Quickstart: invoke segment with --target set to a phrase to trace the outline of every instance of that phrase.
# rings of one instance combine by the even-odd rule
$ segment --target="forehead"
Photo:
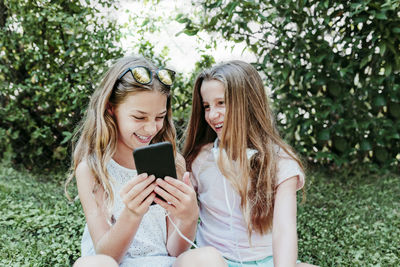
[[[217,80],[209,80],[207,81],[203,81],[203,82],[200,89],[200,94],[204,102],[205,101],[212,101],[212,100],[220,98],[224,98],[225,93],[225,89],[223,83]]]
[[[167,101],[167,95],[163,94],[158,91],[141,91],[139,92],[133,92],[127,95],[124,101],[120,104],[119,108],[131,111],[139,111],[147,113],[160,113],[166,111]]]

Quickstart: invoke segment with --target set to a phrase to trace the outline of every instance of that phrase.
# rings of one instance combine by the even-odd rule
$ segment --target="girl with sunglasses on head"
[[[172,120],[170,88],[174,78],[174,72],[167,69],[157,69],[154,64],[142,57],[133,56],[118,59],[105,75],[100,85],[92,95],[88,109],[78,131],[78,139],[74,146],[72,172],[67,181],[67,185],[75,175],[77,183],[79,197],[86,217],[86,224],[81,242],[82,256],[74,266],[94,266],[102,262],[104,266],[113,263],[124,266],[181,266],[176,258],[191,246],[184,238],[193,240],[195,234],[198,215],[198,207],[195,193],[189,179],[189,174],[185,172],[185,163],[183,157],[176,152],[175,139],[175,131]],[[167,177],[163,180],[151,175],[143,174],[137,175],[132,154],[134,149],[162,141],[168,141],[173,144],[178,179]],[[220,255],[211,249],[205,249],[210,261],[223,259]],[[204,262],[194,263],[201,266]],[[163,197],[164,201],[156,195]]]
[[[242,61],[231,61],[216,66],[199,74],[195,82],[192,103],[192,111],[183,152],[188,168],[192,173],[192,182],[198,195],[200,210],[200,222],[198,227],[196,240],[198,246],[211,246],[217,248],[225,258],[228,266],[295,266],[297,261],[296,204],[296,191],[304,186],[304,171],[299,158],[290,146],[286,144],[278,134],[262,80],[256,69],[249,64]],[[202,256],[198,251],[192,249],[191,254],[186,254],[188,260]],[[298,262],[298,266],[307,266]]]

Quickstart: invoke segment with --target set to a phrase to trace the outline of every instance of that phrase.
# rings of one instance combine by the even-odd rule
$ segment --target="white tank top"
[[[166,247],[167,236],[165,211],[160,205],[152,205],[147,213],[144,215],[140,225],[127,251],[125,256],[119,266],[171,266],[176,258],[169,256]],[[122,200],[119,193],[123,186],[137,174],[136,170],[126,168],[120,165],[111,159],[107,166],[108,173],[114,180],[112,184],[115,199],[112,211],[114,217],[117,221],[124,207]],[[95,255],[94,247],[86,224],[82,238],[81,247],[82,256]]]

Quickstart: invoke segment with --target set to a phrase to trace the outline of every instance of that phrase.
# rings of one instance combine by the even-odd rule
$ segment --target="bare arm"
[[[297,236],[296,221],[297,205],[296,198],[297,176],[293,176],[278,186],[275,198],[275,202],[273,220],[273,244],[274,266],[278,267],[283,266],[295,266],[297,258]]]
[[[196,231],[198,218],[198,209],[196,197],[195,192],[193,195],[190,189],[192,189],[189,179],[189,174],[184,175],[185,182],[182,186],[176,186],[186,194],[183,197],[179,198],[180,202],[174,210],[170,212],[171,215],[169,216],[184,236],[193,242],[195,238]],[[191,247],[191,244],[189,243],[180,236],[178,232],[172,224],[168,218],[167,224],[168,228],[168,232],[167,249],[170,255],[177,256],[184,252]],[[184,189],[182,188],[187,187]]]
[[[107,214],[107,209],[103,198],[104,190],[100,185],[96,192],[93,192],[95,181],[94,177],[86,163],[83,162],[78,165],[76,172],[77,185],[80,199],[85,215],[91,237],[97,254],[105,254],[111,256],[118,262],[120,262],[134,237],[142,219],[143,215],[148,209],[155,196],[153,192],[155,185],[151,183],[154,181],[154,177],[147,177],[147,175],[140,175],[125,185],[121,192],[121,196],[125,204],[125,207],[117,221],[112,225],[109,224],[111,214]]]
[[[195,192],[189,178],[189,173],[185,173],[181,179],[177,179],[166,177],[165,180],[157,179],[157,183],[158,187],[156,187],[155,192],[171,203],[164,202],[157,198],[156,197],[155,202],[165,208],[170,215],[169,216],[184,236],[193,241],[195,237],[199,210],[197,203],[196,193]],[[189,243],[180,236],[168,218],[167,219],[167,228],[168,232],[167,241],[167,251],[172,256],[177,256],[191,247]]]

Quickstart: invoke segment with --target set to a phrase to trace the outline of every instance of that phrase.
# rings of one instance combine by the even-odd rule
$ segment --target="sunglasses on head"
[[[148,68],[144,66],[134,66],[136,67],[131,67],[127,69],[118,77],[117,82],[121,82],[120,81],[126,74],[126,73],[130,72],[135,81],[139,83],[139,84],[146,85],[152,82],[153,76],[155,74],[159,81],[163,84],[167,86],[171,86],[173,84],[175,77],[175,72],[169,69],[161,68],[154,71],[154,72]]]

